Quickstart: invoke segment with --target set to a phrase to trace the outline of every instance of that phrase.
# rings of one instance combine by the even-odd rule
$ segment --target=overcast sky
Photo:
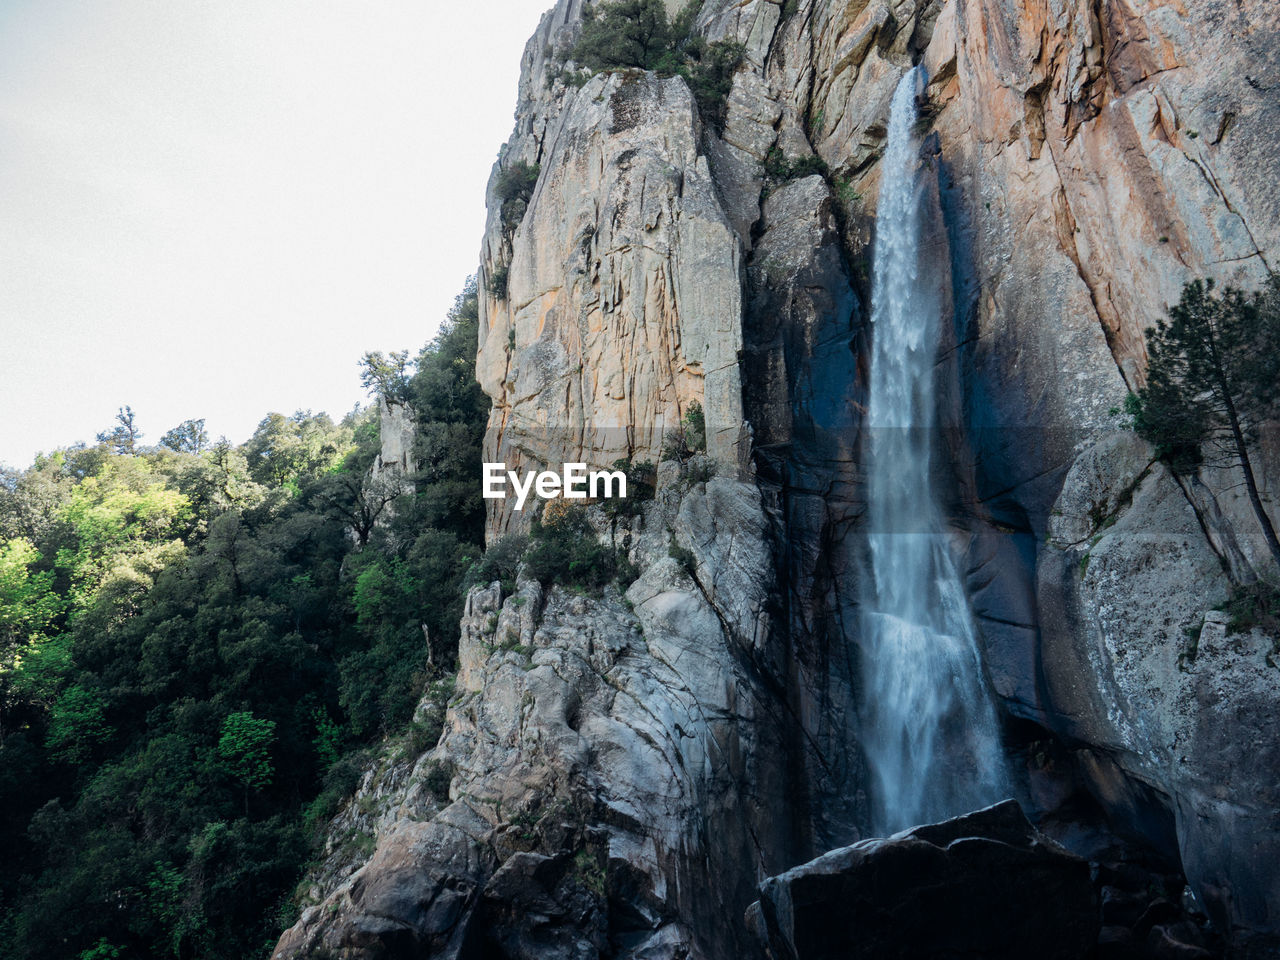
[[[478,259],[483,223],[483,189],[497,150],[512,130],[520,54],[549,0],[485,0],[479,5],[413,0],[0,0],[0,462],[26,467],[36,452],[95,438],[123,404],[132,404],[149,443],[183,419],[205,417],[210,435],[244,441],[265,413],[309,408],[339,417],[362,399],[357,363],[365,349],[419,349],[430,337]]]

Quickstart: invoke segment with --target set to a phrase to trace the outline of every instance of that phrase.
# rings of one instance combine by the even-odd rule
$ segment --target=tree
[[[208,437],[205,427],[206,419],[189,419],[165,433],[160,441],[161,445],[178,452],[199,454],[208,446]]]
[[[244,786],[246,791],[246,807],[248,790],[262,790],[271,784],[274,773],[270,757],[270,751],[275,735],[276,722],[255,717],[249,710],[230,714],[223,722],[217,748],[220,757],[227,772]]]
[[[695,98],[702,120],[721,130],[725,121],[726,103],[734,75],[745,54],[745,45],[734,41],[719,41],[709,44],[693,30],[701,3],[689,2],[669,21],[663,0],[616,0],[586,7],[580,37],[568,56],[592,72],[634,68],[654,71],[660,76],[678,75],[684,78]]]
[[[361,384],[371,395],[388,403],[406,403],[409,379],[407,371],[409,360],[409,351],[394,351],[385,356],[381,351],[371,351],[364,354],[360,361],[361,371]]]
[[[672,29],[662,0],[618,0],[585,8],[581,36],[572,53],[573,59],[593,71],[632,67],[647,69],[657,69],[664,55],[669,55],[673,42]]]
[[[1249,450],[1261,423],[1280,415],[1280,278],[1273,277],[1265,290],[1247,294],[1230,286],[1217,293],[1213,280],[1194,280],[1184,287],[1179,303],[1147,335],[1148,362],[1147,383],[1138,393],[1133,412],[1136,432],[1156,445],[1157,454],[1178,471],[1198,469],[1208,448],[1241,468],[1248,496],[1273,559],[1280,566],[1280,542],[1262,503]]]
[[[142,440],[143,434],[137,426],[134,412],[130,406],[126,405],[118,410],[116,418],[117,423],[115,427],[107,431],[97,434],[97,441],[112,447],[116,453],[123,455],[131,455],[135,453],[138,441]]]
[[[384,472],[369,478],[350,472],[340,472],[323,480],[317,493],[317,498],[348,526],[360,547],[366,546],[377,523],[391,504],[409,490],[408,482],[397,473]]]

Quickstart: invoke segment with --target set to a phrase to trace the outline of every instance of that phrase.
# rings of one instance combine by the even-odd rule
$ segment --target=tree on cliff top
[[[617,0],[610,3],[588,6],[583,12],[582,34],[573,52],[574,59],[592,71],[634,67],[645,69],[657,69],[671,56],[675,38],[662,0]]]
[[[1212,280],[1195,280],[1185,285],[1179,302],[1156,327],[1147,330],[1148,368],[1146,385],[1138,394],[1134,411],[1136,432],[1155,445],[1159,456],[1178,470],[1196,469],[1208,450],[1240,467],[1249,499],[1273,559],[1280,566],[1280,541],[1261,500],[1249,450],[1262,423],[1280,417],[1280,277],[1274,276],[1264,290],[1249,294],[1227,286],[1219,294]]]
[[[585,7],[581,35],[570,53],[571,58],[592,72],[637,68],[654,71],[660,76],[680,75],[688,84],[704,121],[720,130],[725,122],[725,102],[731,89],[733,76],[745,53],[743,44],[731,41],[719,41],[709,44],[693,30],[701,4],[698,0],[687,3],[674,18],[668,18],[663,0],[615,0]]]

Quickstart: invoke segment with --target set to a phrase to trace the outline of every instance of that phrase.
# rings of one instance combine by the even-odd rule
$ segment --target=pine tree
[[[1280,415],[1280,278],[1274,277],[1263,291],[1248,293],[1229,287],[1218,292],[1213,281],[1194,280],[1184,287],[1180,301],[1156,327],[1147,330],[1148,374],[1134,410],[1136,432],[1156,445],[1158,455],[1178,471],[1197,469],[1207,453],[1225,458],[1240,468],[1251,504],[1272,557],[1280,567],[1280,542],[1262,503],[1250,453],[1260,424]]]

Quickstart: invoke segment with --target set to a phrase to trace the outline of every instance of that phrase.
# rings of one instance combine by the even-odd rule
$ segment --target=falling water
[[[931,480],[931,448],[936,418],[933,382],[940,322],[937,300],[917,283],[920,239],[915,96],[921,79],[918,67],[903,77],[893,97],[876,226],[872,306],[873,350],[866,450],[870,568],[862,619],[864,678],[863,744],[873,777],[873,827],[886,833],[970,810],[999,798],[1004,778],[995,714],[986,690],[966,597],[948,547]]]

